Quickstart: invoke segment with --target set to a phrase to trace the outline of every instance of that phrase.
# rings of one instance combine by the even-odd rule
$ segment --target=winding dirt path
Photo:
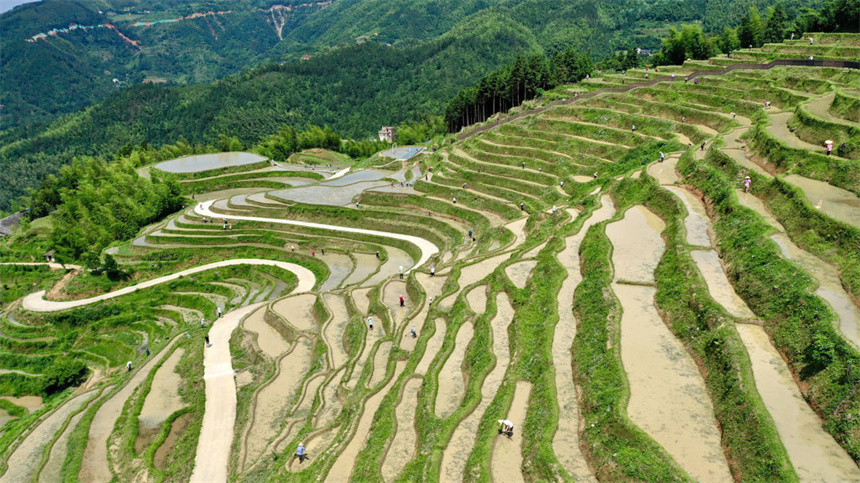
[[[82,306],[132,293],[138,290],[150,287],[196,273],[216,268],[239,265],[256,265],[275,266],[290,271],[298,277],[301,288],[303,281],[311,281],[311,286],[304,290],[296,288],[298,292],[311,290],[315,281],[315,276],[309,269],[293,263],[262,259],[232,259],[208,264],[192,268],[130,286],[105,294],[85,299],[70,301],[49,301],[44,299],[45,291],[36,292],[27,296],[22,299],[22,307],[27,310],[42,312],[57,311]]]
[[[422,254],[420,259],[411,267],[404,271],[407,273],[413,269],[423,265],[432,256],[440,252],[437,246],[426,240],[416,236],[350,227],[345,227],[316,223],[274,218],[271,218],[225,215],[213,212],[210,209],[212,202],[210,201],[198,204],[195,208],[195,213],[204,216],[211,216],[217,218],[226,218],[232,220],[239,220],[290,225],[352,233],[363,234],[378,236],[400,240],[408,242],[418,247]]]
[[[216,482],[226,481],[228,476],[227,466],[233,437],[236,414],[236,387],[229,346],[229,340],[232,333],[244,317],[263,305],[259,303],[231,311],[215,322],[209,332],[212,347],[207,348],[204,354],[204,370],[206,406],[196,452],[194,469],[190,481],[195,483]],[[316,278],[310,270],[300,267],[303,270],[297,273],[299,281],[294,293],[302,293],[312,290],[316,282]]]

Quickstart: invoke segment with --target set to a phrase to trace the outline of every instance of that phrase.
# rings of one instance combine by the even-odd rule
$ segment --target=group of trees
[[[456,132],[464,126],[485,120],[496,113],[504,111],[534,97],[544,91],[561,84],[578,82],[592,72],[593,66],[590,56],[567,49],[550,56],[536,54],[525,56],[520,55],[514,61],[484,77],[474,85],[461,90],[449,103],[445,111],[445,122],[450,132]]]
[[[266,137],[256,146],[255,151],[276,161],[285,161],[293,154],[310,148],[320,148],[345,154],[353,158],[364,158],[388,147],[389,143],[374,139],[362,140],[343,139],[329,127],[309,126],[304,131],[298,131],[288,125],[284,125],[276,134]]]
[[[38,190],[33,193],[31,213],[36,217],[50,213],[53,224],[51,243],[61,260],[85,260],[88,265],[98,265],[101,250],[116,240],[130,239],[144,226],[180,209],[184,204],[178,183],[140,177],[128,161],[111,162],[90,158],[76,160],[61,169],[57,176],[50,175]]]
[[[655,65],[672,64],[682,64],[686,59],[705,60],[719,53],[728,53],[741,48],[751,48],[760,47],[766,43],[780,42],[792,35],[800,35],[805,32],[857,32],[860,26],[860,0],[829,0],[820,11],[809,8],[798,11],[789,10],[780,2],[768,8],[764,17],[754,5],[750,7],[746,15],[740,18],[737,27],[726,27],[716,35],[706,35],[699,24],[684,25],[680,30],[670,27],[670,35],[662,41],[662,50],[652,58]]]

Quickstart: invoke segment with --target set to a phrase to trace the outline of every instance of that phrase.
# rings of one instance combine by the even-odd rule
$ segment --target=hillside
[[[599,58],[620,48],[657,48],[669,25],[699,19],[715,30],[728,23],[737,8],[716,8],[722,1],[661,0],[654,2],[528,0],[397,2],[395,9],[386,1],[375,0],[298,3],[288,11],[270,2],[152,3],[150,13],[145,13],[146,4],[49,1],[20,7],[0,17],[4,30],[0,64],[0,83],[16,88],[0,90],[3,126],[14,128],[0,133],[0,186],[0,210],[8,210],[11,202],[76,155],[110,156],[126,145],[146,142],[156,146],[184,139],[194,144],[213,143],[222,133],[252,145],[287,122],[298,129],[308,123],[327,125],[346,135],[364,138],[374,134],[380,126],[441,114],[448,99],[458,91],[522,53],[558,51],[570,47]],[[33,40],[33,35],[72,23],[85,26],[104,25],[109,11],[112,28],[77,29]],[[212,84],[204,83],[261,63],[265,65]],[[138,85],[147,79],[191,86]],[[77,110],[108,96],[104,103],[84,111]],[[818,2],[787,2],[787,8]],[[771,1],[757,0],[751,3],[764,7]],[[264,62],[273,59],[286,59],[279,65]],[[313,55],[309,61],[298,60],[301,55]]]
[[[857,424],[860,347],[860,83],[860,34],[812,33],[797,39],[676,66],[595,75],[448,136],[435,151],[397,160],[385,152],[353,164],[337,153],[316,149],[295,154],[293,165],[238,152],[181,157],[134,171],[128,164],[80,163],[60,209],[0,241],[0,274],[5,282],[0,308],[0,479],[11,481],[494,481],[860,481],[860,432]],[[83,262],[90,268],[41,262],[44,253],[61,258],[64,233],[51,234],[52,226],[68,227],[75,213],[120,229],[124,217],[144,227]],[[145,216],[175,209],[179,193],[187,206],[153,223]],[[761,55],[795,62],[759,64]]]

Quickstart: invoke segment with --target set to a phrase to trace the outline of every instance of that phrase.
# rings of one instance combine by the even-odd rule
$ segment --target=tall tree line
[[[550,56],[540,54],[520,55],[514,61],[482,78],[474,85],[463,89],[447,104],[444,117],[449,132],[456,132],[464,126],[483,121],[495,114],[509,109],[533,98],[544,90],[549,89],[561,84],[578,82],[593,71],[593,63],[588,55],[578,53],[571,48]]]

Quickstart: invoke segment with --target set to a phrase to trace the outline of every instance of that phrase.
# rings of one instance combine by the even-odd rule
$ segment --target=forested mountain
[[[255,143],[284,124],[301,127],[307,124],[327,125],[346,136],[372,136],[380,126],[443,113],[446,104],[459,90],[524,53],[550,54],[571,48],[596,59],[621,48],[658,48],[670,25],[698,20],[717,29],[732,19],[727,12],[735,8],[722,0],[403,0],[332,0],[292,7],[261,0],[185,3],[177,1],[49,0],[40,4],[25,5],[3,15],[2,94],[4,124],[20,126],[0,133],[0,210],[9,210],[11,201],[77,155],[111,156],[124,146],[146,142],[153,146],[185,140],[191,143],[213,143],[221,134],[236,137],[245,144]],[[273,56],[284,61],[266,64],[211,84],[176,85],[138,84],[144,78],[193,83],[218,77]],[[106,27],[68,31],[37,39],[31,38],[38,30],[72,24]],[[50,125],[21,127],[83,107],[107,95],[103,103],[56,120]],[[131,27],[142,20],[176,20],[184,19]],[[757,0],[743,3],[765,6],[772,0]],[[100,24],[110,12],[111,28]],[[799,0],[784,4],[791,11]]]

